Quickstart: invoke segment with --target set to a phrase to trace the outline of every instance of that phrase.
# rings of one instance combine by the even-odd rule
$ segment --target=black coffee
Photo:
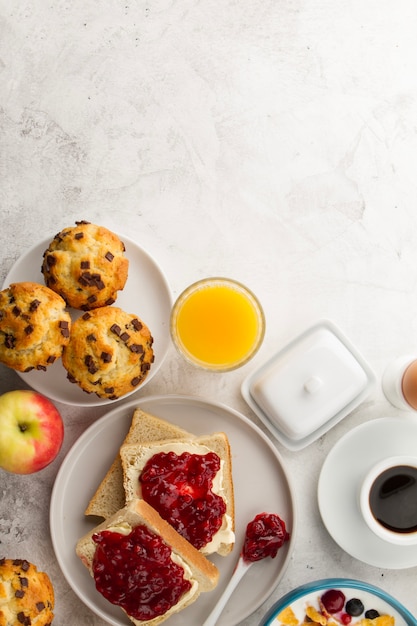
[[[374,482],[371,488],[369,498],[370,507],[373,514],[380,524],[393,531],[400,533],[408,533],[417,531],[417,468],[403,465],[390,468],[381,473]]]

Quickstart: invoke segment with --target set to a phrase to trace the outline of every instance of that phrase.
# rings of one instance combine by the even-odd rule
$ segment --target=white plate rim
[[[407,446],[414,446],[417,439],[417,420],[411,417],[379,417],[362,423],[349,431],[336,442],[324,461],[320,472],[317,489],[318,505],[323,524],[335,542],[346,552],[355,558],[369,565],[387,569],[406,569],[417,565],[417,546],[397,546],[391,545],[374,535],[361,517],[357,501],[357,493],[361,479],[373,464],[392,454],[407,454]],[[383,428],[391,434],[386,438],[380,438],[375,446],[375,437]],[[368,447],[367,455],[358,456],[358,446]],[[332,478],[337,484],[337,489],[329,489]],[[343,527],[349,527],[349,532],[343,532]],[[396,437],[402,436],[401,445]],[[410,433],[415,437],[409,438]]]
[[[133,281],[128,278],[137,270],[132,260],[134,255],[138,255],[150,267],[157,278],[155,291],[153,296],[155,300],[159,299],[166,320],[162,323],[162,313],[158,325],[154,325],[143,316],[144,320],[149,326],[154,337],[154,346],[157,350],[155,362],[144,381],[129,393],[115,400],[103,399],[95,395],[84,392],[76,385],[66,380],[66,371],[60,372],[63,368],[61,359],[49,367],[46,372],[33,371],[26,373],[15,371],[21,380],[37,391],[55,401],[72,406],[89,407],[103,406],[117,403],[131,396],[141,390],[157,373],[164,362],[171,344],[169,325],[170,312],[173,304],[173,295],[165,273],[152,255],[140,245],[124,234],[115,233],[125,245],[129,262],[129,275],[124,289],[118,293],[118,297],[114,305],[127,310],[129,305],[124,306],[124,301],[133,297],[129,292],[133,287]],[[45,285],[41,271],[42,255],[53,239],[53,234],[28,248],[15,262],[10,269],[3,283],[2,289],[6,288],[13,282],[32,281]],[[28,276],[24,275],[22,271],[25,264],[36,253],[39,257],[38,271],[34,266],[28,272]],[[53,377],[63,381],[68,387],[67,395],[60,394],[60,387],[55,384],[51,377],[51,384],[48,385],[48,374],[53,371]],[[67,308],[73,318],[79,316],[83,312]],[[156,289],[161,289],[159,296]],[[140,310],[136,312],[140,317]]]
[[[115,418],[118,413],[125,413],[139,406],[145,410],[159,414],[154,409],[163,406],[180,406],[199,407],[206,410],[218,411],[221,415],[225,415],[236,424],[237,429],[246,429],[260,441],[263,448],[272,455],[286,483],[285,487],[288,499],[287,503],[291,519],[290,523],[286,520],[290,531],[291,537],[287,544],[280,550],[276,563],[281,560],[278,573],[274,571],[275,563],[271,566],[273,574],[269,583],[251,607],[235,621],[230,621],[230,615],[225,622],[220,618],[218,622],[219,626],[235,626],[262,605],[266,601],[278,584],[287,569],[291,557],[296,536],[298,519],[295,498],[290,478],[280,454],[268,437],[252,421],[236,410],[220,402],[216,402],[197,396],[189,396],[177,394],[148,396],[119,405],[104,415],[86,429],[68,452],[57,474],[52,491],[50,505],[50,534],[56,558],[64,576],[70,586],[83,603],[106,622],[118,626],[123,626],[130,623],[114,619],[91,602],[87,601],[84,595],[70,574],[59,544],[64,517],[63,494],[69,481],[69,471],[82,456],[84,449],[97,430],[104,430],[109,422]],[[230,578],[238,553],[233,552],[234,556],[212,558],[222,574],[222,564],[227,564]],[[228,581],[222,578],[218,586],[218,594]],[[181,613],[170,618],[170,623],[176,624]],[[237,527],[236,532],[236,550],[238,550],[239,536]],[[213,600],[209,610],[215,605]],[[178,624],[182,626],[183,622],[178,620]],[[83,566],[79,562],[79,566],[83,571]],[[202,594],[201,598],[211,594]],[[269,559],[270,564],[275,560]],[[233,602],[233,597],[229,602]]]

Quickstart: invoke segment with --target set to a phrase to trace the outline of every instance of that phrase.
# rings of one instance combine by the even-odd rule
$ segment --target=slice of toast
[[[183,452],[189,452],[193,454],[202,455],[210,451],[214,452],[220,459],[221,465],[219,476],[213,482],[213,492],[222,497],[226,505],[226,511],[223,516],[222,525],[210,542],[200,548],[205,555],[217,553],[224,556],[230,553],[233,548],[235,540],[234,530],[235,524],[234,498],[230,444],[225,433],[217,432],[210,435],[188,438],[166,439],[158,441],[122,445],[120,449],[120,456],[123,473],[123,480],[126,502],[143,497],[139,478],[148,460],[159,452],[175,452],[178,456]],[[154,506],[162,516],[168,519],[162,505],[158,506],[152,501]],[[191,537],[187,533],[185,528],[183,534],[192,541]],[[177,528],[180,533],[180,521]],[[193,507],[194,499],[189,506]]]
[[[179,534],[165,521],[159,515],[152,507],[142,500],[133,500],[129,504],[102,523],[94,528],[77,542],[76,553],[94,578],[93,561],[97,546],[92,536],[104,530],[126,533],[137,526],[142,525],[161,538],[171,548],[173,560],[184,568],[184,576],[190,580],[192,587],[177,603],[162,615],[153,616],[149,619],[139,620],[129,615],[124,607],[120,607],[136,626],[157,626],[173,614],[178,612],[196,600],[200,593],[210,591],[218,584],[219,572],[216,567]],[[130,567],[126,575],[130,579],[125,588],[127,594],[132,579],[139,581],[140,579]],[[138,581],[134,590],[142,599],[148,588],[148,579],[143,582],[145,586],[142,594]],[[140,558],[142,564],[144,559],[142,552]]]
[[[123,472],[119,452],[90,501],[85,511],[85,515],[92,515],[106,519],[125,506],[125,494],[123,484]],[[134,412],[129,430],[124,440],[124,444],[155,441],[163,439],[194,439],[194,435],[164,420],[142,410],[138,407]]]

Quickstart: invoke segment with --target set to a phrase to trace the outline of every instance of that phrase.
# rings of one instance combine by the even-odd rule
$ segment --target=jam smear
[[[217,531],[221,528],[223,515],[226,511],[226,505],[224,499],[212,491],[213,481],[220,468],[220,457],[212,451],[206,454],[193,454],[185,451],[179,455],[173,452],[160,452],[150,458],[143,469],[139,478],[141,485],[143,499],[156,509],[162,517],[168,522],[197,549],[201,549],[210,542]]]
[[[96,544],[96,549],[93,561],[93,573],[97,590],[113,604],[121,607],[133,618],[144,621],[165,614],[169,609],[177,604],[180,599],[191,587],[191,582],[184,578],[184,571],[182,567],[171,560],[171,548],[157,535],[143,525],[138,525],[128,535],[107,530],[94,534],[93,539]]]
[[[259,513],[247,526],[244,544],[242,552],[243,560],[249,562],[253,562],[261,560],[267,557],[274,558],[282,545],[289,540],[290,536],[286,529],[285,523],[278,515],[270,513]]]

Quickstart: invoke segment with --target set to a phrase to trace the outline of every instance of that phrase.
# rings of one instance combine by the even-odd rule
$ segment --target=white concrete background
[[[101,0],[0,0],[0,168],[1,280],[18,257],[34,243],[83,218],[127,234],[152,253],[165,271],[175,296],[195,279],[214,274],[228,275],[246,283],[257,293],[265,308],[268,326],[264,345],[253,362],[236,372],[221,376],[207,374],[184,365],[172,348],[160,372],[137,396],[158,393],[198,394],[228,404],[258,422],[240,397],[240,383],[251,370],[301,330],[323,317],[332,318],[362,351],[380,378],[385,366],[397,355],[417,351],[417,181],[415,170],[417,147],[417,4],[412,0],[317,0],[205,0]],[[387,403],[378,384],[373,397],[324,437],[301,452],[291,453],[277,444],[296,485],[300,522],[295,552],[285,578],[265,605],[241,624],[255,626],[270,605],[291,588],[317,578],[345,575],[383,586],[417,615],[416,570],[380,570],[349,557],[331,540],[321,522],[316,504],[317,477],[326,454],[345,432],[365,420],[401,413]],[[52,466],[32,478],[0,474],[0,553],[28,557],[49,572],[56,586],[56,626],[104,626],[102,622],[78,601],[61,575],[51,547],[48,526],[48,504],[54,476],[71,444],[105,409],[79,409],[61,405],[67,428],[64,449]],[[0,392],[24,386],[20,377],[1,366]]]

